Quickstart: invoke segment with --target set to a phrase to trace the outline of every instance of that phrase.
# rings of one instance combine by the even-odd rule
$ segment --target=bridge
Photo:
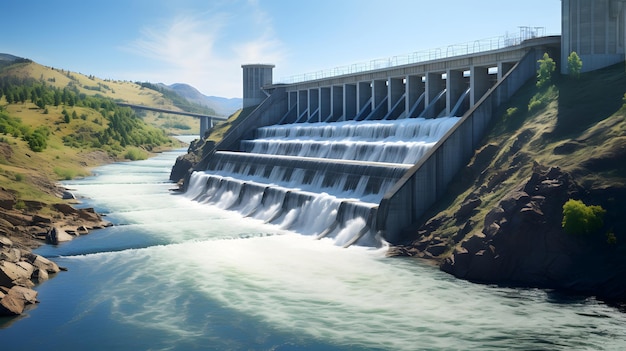
[[[177,111],[141,105],[125,103],[121,102],[117,102],[117,106],[128,107],[135,110],[143,110],[177,115],[188,116],[200,119],[200,131],[199,135],[201,139],[207,130],[214,126],[214,120],[224,121],[227,120],[227,117],[219,116],[215,116],[202,114],[183,111]]]

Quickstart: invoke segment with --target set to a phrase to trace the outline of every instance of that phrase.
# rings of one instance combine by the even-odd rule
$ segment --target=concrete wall
[[[468,111],[458,123],[436,144],[422,160],[411,168],[394,186],[383,198],[379,205],[376,220],[376,229],[382,232],[385,239],[392,243],[400,243],[407,239],[402,236],[403,230],[415,224],[434,203],[443,196],[449,183],[462,167],[466,165],[480,144],[484,134],[497,108],[506,101],[524,84],[530,79],[535,77],[537,68],[537,61],[543,54],[543,50],[532,49],[486,95]]]
[[[609,66],[625,60],[626,46],[626,0],[562,0],[562,44],[561,61],[565,64],[561,65],[561,73],[568,74],[567,58],[571,52],[577,52],[583,63],[582,71],[586,72]]]

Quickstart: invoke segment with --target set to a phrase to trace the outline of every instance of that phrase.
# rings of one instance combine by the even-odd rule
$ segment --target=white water
[[[372,223],[378,204],[383,196],[412,165],[416,162],[460,120],[456,116],[434,119],[417,118],[394,121],[376,121],[321,123],[303,123],[263,127],[256,131],[257,139],[242,141],[242,148],[249,152],[216,152],[205,171],[192,174],[186,197],[196,201],[238,211],[245,216],[250,216],[292,231],[333,238],[336,244],[342,246],[355,244],[380,247],[385,245]]]
[[[170,194],[167,179],[176,154],[166,153],[153,160],[110,165],[97,169],[97,177],[67,183],[78,195],[87,196],[86,203],[106,212],[116,226],[89,234],[57,247],[44,246],[37,252],[49,256],[70,270],[37,287],[41,303],[6,329],[0,329],[3,349],[12,350],[418,350],[621,350],[626,346],[625,316],[617,310],[591,298],[568,298],[537,289],[511,289],[479,285],[459,280],[412,259],[384,258],[385,250],[354,246],[346,249],[335,246],[331,239],[318,240],[249,218],[243,218],[239,213],[192,201],[183,196]]]

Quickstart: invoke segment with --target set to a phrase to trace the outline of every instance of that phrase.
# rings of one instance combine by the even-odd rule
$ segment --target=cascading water
[[[379,247],[384,243],[372,229],[378,204],[387,190],[440,139],[458,121],[459,117],[444,117],[435,119],[416,118],[391,121],[356,121],[325,123],[301,123],[263,127],[256,131],[256,139],[241,141],[242,152],[218,151],[213,155],[205,172],[194,172],[191,176],[186,196],[196,201],[239,212],[243,215],[277,225],[282,228],[319,238],[332,238],[337,245],[348,246],[354,244]]]

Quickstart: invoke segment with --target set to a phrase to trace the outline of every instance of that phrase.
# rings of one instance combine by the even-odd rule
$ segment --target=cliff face
[[[468,165],[450,185],[447,196],[435,206],[429,216],[412,230],[415,238],[410,244],[391,248],[389,254],[413,256],[436,260],[443,270],[463,279],[479,282],[561,289],[612,299],[626,300],[626,219],[623,215],[626,204],[626,101],[621,100],[626,92],[626,75],[621,65],[603,71],[590,73],[577,81],[563,79],[553,87],[540,91],[532,84],[528,84],[501,112],[485,142]],[[597,232],[584,235],[567,234],[562,228],[563,206],[568,199],[582,200],[585,204],[602,206],[606,211],[603,227]],[[541,101],[540,108],[529,108],[532,101]]]

